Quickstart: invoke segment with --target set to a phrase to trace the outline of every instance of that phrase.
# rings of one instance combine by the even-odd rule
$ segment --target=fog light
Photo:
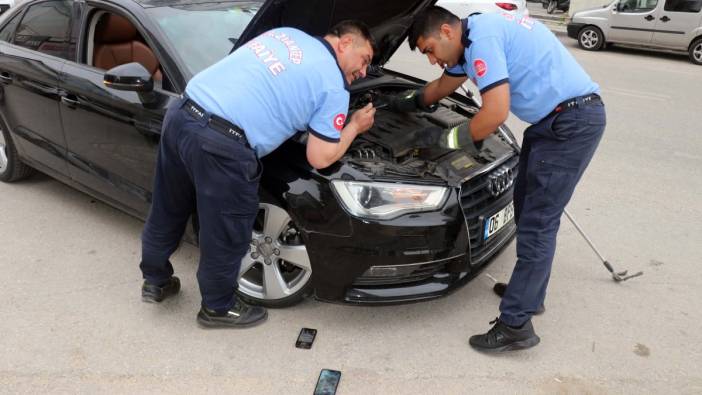
[[[363,275],[363,277],[393,277],[399,275],[399,270],[397,267],[383,266],[373,266],[366,271]]]

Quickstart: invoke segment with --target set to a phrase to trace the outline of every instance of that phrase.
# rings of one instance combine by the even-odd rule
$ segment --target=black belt
[[[196,103],[190,99],[186,99],[183,107],[190,115],[199,120],[206,119],[210,128],[221,133],[226,136],[235,139],[250,148],[250,146],[246,137],[244,130],[228,121],[216,115],[209,113]]]
[[[586,95],[572,98],[558,104],[553,111],[550,112],[544,119],[549,117],[553,115],[570,109],[575,108],[601,103],[601,97],[597,94],[593,93],[593,94]]]

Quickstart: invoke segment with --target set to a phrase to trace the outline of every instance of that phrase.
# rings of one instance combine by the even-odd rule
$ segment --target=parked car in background
[[[342,19],[355,18],[367,22],[377,41],[377,50],[367,76],[351,85],[350,112],[389,95],[403,95],[427,82],[385,69],[383,65],[404,41],[415,15],[435,1],[316,0],[313,8],[308,0],[231,1],[187,0],[32,0],[16,6],[0,23],[0,181],[13,182],[29,176],[35,168],[143,220],[149,211],[156,156],[164,113],[170,102],[179,99],[191,77],[252,39],[277,26],[293,26],[318,36]],[[242,261],[237,293],[242,297],[268,306],[288,306],[311,294],[321,300],[358,304],[400,303],[441,297],[471,280],[515,234],[512,194],[519,156],[514,137],[504,125],[486,139],[478,152],[425,147],[427,129],[444,129],[468,122],[478,110],[478,104],[470,97],[455,94],[440,101],[434,112],[397,113],[378,108],[373,128],[357,138],[343,158],[326,169],[316,170],[307,163],[304,131],[262,159],[261,201],[250,251]],[[191,223],[197,235],[198,222],[195,214]]]
[[[655,49],[669,50],[687,53],[691,62],[702,66],[702,0],[618,0],[599,9],[586,10],[575,13],[567,27],[569,37],[577,39],[580,47],[586,50],[600,50],[608,44],[623,44]]]
[[[492,12],[504,12],[521,14],[525,16],[529,15],[526,5],[526,0],[439,0],[435,5],[445,8],[461,18],[465,18],[471,15]]]
[[[553,14],[557,9],[564,12],[568,12],[570,4],[570,0],[541,0],[542,7],[546,9],[548,14]]]

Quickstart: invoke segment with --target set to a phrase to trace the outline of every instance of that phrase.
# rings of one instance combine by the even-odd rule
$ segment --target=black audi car
[[[226,1],[196,0],[31,0],[16,7],[1,18],[0,33],[0,181],[16,182],[30,175],[36,169],[143,220],[148,213],[157,148],[165,108],[183,92],[189,78],[249,40],[275,26],[293,26],[319,36],[341,19],[361,19],[370,26],[379,46],[366,78],[353,83],[349,112],[386,95],[399,95],[426,82],[382,67],[404,41],[414,15],[433,4],[433,0],[406,1],[316,0]],[[306,134],[301,132],[262,160],[265,168],[261,183],[261,202],[250,251],[241,264],[238,294],[268,306],[292,305],[311,293],[320,300],[359,304],[381,304],[423,300],[443,296],[472,278],[514,235],[512,183],[517,171],[518,151],[511,133],[505,126],[485,140],[479,152],[427,148],[419,143],[428,128],[451,127],[471,119],[479,105],[470,95],[455,95],[440,102],[436,111],[401,114],[378,109],[372,130],[358,137],[344,157],[325,170],[314,170],[305,159]],[[191,235],[197,235],[197,216],[194,212]]]

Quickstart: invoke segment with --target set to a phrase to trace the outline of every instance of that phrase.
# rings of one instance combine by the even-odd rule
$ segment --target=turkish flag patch
[[[487,73],[488,69],[488,67],[485,61],[481,59],[476,59],[473,63],[475,73],[478,77],[482,77]]]
[[[346,115],[344,114],[339,114],[334,117],[333,123],[335,128],[336,129],[340,131],[343,129],[346,119]]]

